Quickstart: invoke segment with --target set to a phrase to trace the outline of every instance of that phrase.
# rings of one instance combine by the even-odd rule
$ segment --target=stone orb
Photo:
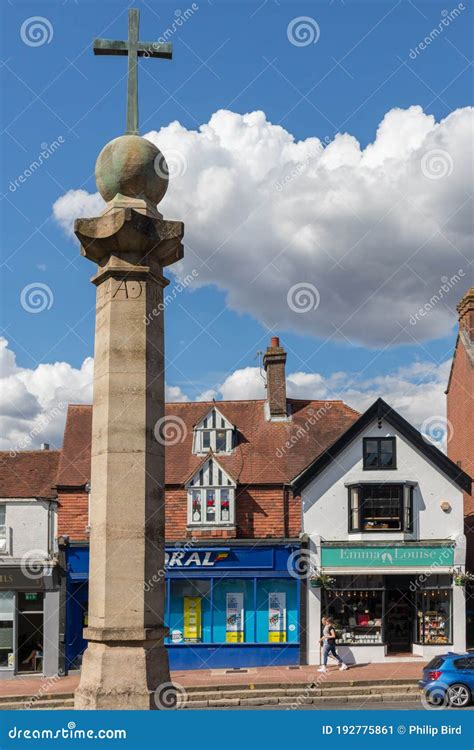
[[[107,143],[98,156],[95,169],[96,183],[101,195],[107,202],[113,199],[119,193],[127,197],[145,199],[157,204],[161,201],[165,194],[168,186],[168,170],[165,158],[159,149],[151,142],[138,135],[123,135]]]

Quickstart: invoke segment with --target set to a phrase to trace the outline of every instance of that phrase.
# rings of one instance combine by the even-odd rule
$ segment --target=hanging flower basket
[[[332,577],[323,573],[313,573],[310,578],[310,586],[313,588],[323,588],[330,587],[334,582],[335,584],[335,579]]]
[[[474,574],[467,572],[463,573],[454,573],[454,584],[457,586],[465,586],[469,584],[474,584]]]

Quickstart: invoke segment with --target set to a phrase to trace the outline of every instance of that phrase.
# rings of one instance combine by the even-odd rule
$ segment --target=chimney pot
[[[474,342],[474,287],[471,287],[465,294],[458,305],[457,308],[459,319],[459,328],[467,337],[470,342]]]
[[[263,361],[264,368],[267,376],[267,401],[269,414],[271,420],[283,420],[287,418],[286,387],[286,377],[285,373],[286,357],[286,352],[280,345],[279,337],[271,337],[270,345],[267,349],[264,356]]]
[[[41,443],[41,450],[44,451],[49,451],[50,447],[50,444],[45,442]]]

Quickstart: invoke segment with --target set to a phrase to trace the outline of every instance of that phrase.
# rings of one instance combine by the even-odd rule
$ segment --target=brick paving
[[[354,683],[365,684],[377,681],[405,680],[409,682],[420,678],[424,662],[398,662],[378,664],[357,665],[341,673],[337,666],[329,666],[327,674],[317,672],[318,666],[305,666],[295,669],[284,667],[266,667],[250,668],[246,671],[204,670],[175,671],[171,673],[172,680],[186,688],[204,687],[221,687],[240,685],[247,685],[310,684],[318,679],[329,685],[333,683],[350,685]],[[0,700],[10,696],[56,695],[74,692],[79,680],[79,673],[60,678],[22,677],[11,680],[0,680]]]

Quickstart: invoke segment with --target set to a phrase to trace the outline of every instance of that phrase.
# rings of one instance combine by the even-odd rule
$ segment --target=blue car
[[[448,653],[434,657],[423,670],[423,677],[418,684],[423,691],[428,703],[434,706],[448,705],[454,707],[466,707],[474,697],[474,652],[460,654],[449,652]]]

